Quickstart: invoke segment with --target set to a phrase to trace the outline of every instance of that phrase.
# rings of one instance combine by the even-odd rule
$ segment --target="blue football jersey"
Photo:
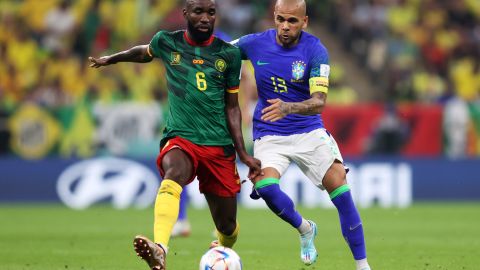
[[[276,122],[266,122],[261,119],[261,111],[270,105],[266,100],[278,98],[286,102],[301,102],[310,98],[309,79],[315,77],[325,77],[328,86],[329,67],[327,51],[318,38],[306,32],[302,32],[298,43],[293,48],[284,48],[276,42],[276,29],[271,29],[264,32],[244,36],[231,43],[241,48],[242,58],[251,60],[254,69],[259,98],[255,110],[253,118],[253,138],[257,139],[267,135],[274,135],[285,136],[304,133],[324,127],[321,115],[307,115],[291,114]]]

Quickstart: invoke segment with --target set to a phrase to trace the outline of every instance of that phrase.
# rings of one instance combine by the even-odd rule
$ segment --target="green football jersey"
[[[177,31],[173,32],[159,31],[150,42],[149,54],[162,60],[165,66],[167,79],[169,110],[162,140],[177,136],[187,139],[196,144],[203,145],[225,145],[232,144],[231,136],[228,130],[225,109],[225,92],[237,93],[240,81],[241,57],[239,49],[217,38],[213,37],[202,44],[197,44],[188,38],[185,31]]]

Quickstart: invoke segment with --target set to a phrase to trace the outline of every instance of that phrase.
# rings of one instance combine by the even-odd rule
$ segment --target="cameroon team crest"
[[[173,65],[180,65],[181,58],[181,54],[178,52],[172,52],[171,55],[171,60],[170,64]]]
[[[306,65],[303,61],[294,61],[292,65],[292,81],[300,81],[304,76]]]
[[[217,59],[215,62],[215,67],[218,71],[223,72],[226,70],[227,66],[226,62],[222,59]]]

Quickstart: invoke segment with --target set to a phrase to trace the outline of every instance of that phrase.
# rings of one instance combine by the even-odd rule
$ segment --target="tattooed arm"
[[[313,115],[322,113],[326,103],[327,94],[322,92],[316,92],[312,94],[311,98],[302,102],[284,102],[279,99],[267,100],[272,105],[262,110],[262,120],[267,121],[274,122],[279,120],[290,114]]]

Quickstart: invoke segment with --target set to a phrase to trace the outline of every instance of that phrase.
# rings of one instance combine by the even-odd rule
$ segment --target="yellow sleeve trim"
[[[239,93],[239,87],[234,87],[236,88],[230,88],[226,90],[226,92],[231,93]]]
[[[152,53],[150,51],[150,46],[148,46],[147,50],[147,54],[151,57],[153,57]]]
[[[328,92],[329,81],[327,77],[313,77],[309,79],[310,90],[310,94],[312,94],[318,92],[322,92],[327,94]]]

